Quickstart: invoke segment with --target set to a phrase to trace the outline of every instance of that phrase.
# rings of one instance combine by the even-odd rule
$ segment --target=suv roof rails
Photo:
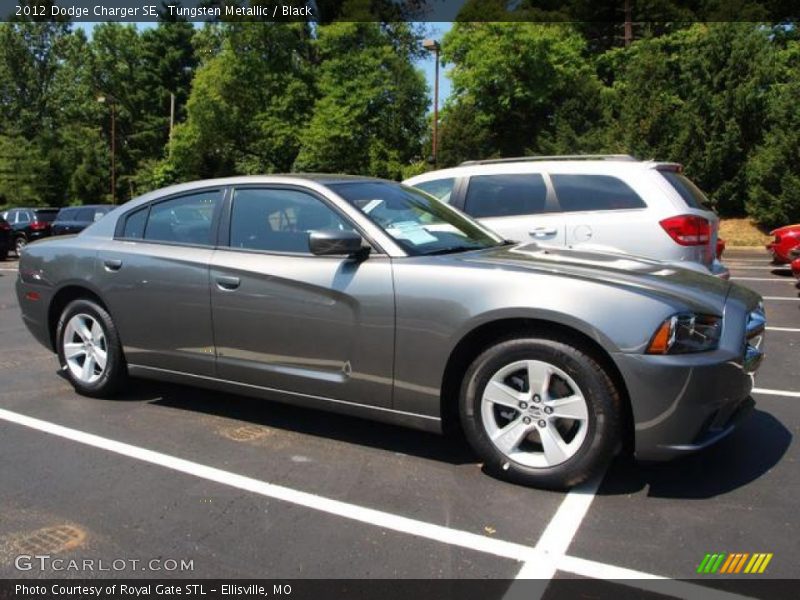
[[[626,154],[584,154],[580,155],[565,155],[535,156],[474,160],[462,162],[459,166],[506,163],[523,162],[548,161],[553,160],[609,160],[632,161],[637,161],[636,157]]]

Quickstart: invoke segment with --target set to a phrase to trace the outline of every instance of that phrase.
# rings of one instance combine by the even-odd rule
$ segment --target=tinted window
[[[205,245],[211,244],[211,225],[215,208],[220,199],[221,194],[217,191],[210,191],[184,196],[153,204],[150,209],[144,236],[146,240]]]
[[[83,222],[91,222],[94,220],[94,216],[95,210],[91,208],[86,208],[84,209],[80,209],[77,213],[75,220]]]
[[[73,219],[77,210],[73,208],[65,208],[60,210],[57,216],[57,221],[65,221]]]
[[[23,223],[27,223],[31,220],[29,215],[27,211],[18,211],[17,214],[17,218],[16,223],[20,224]]]
[[[440,254],[479,249],[497,245],[500,240],[476,223],[448,206],[413,188],[391,183],[370,181],[333,184],[328,186],[363,213],[389,235],[408,253],[413,255],[428,254]]]
[[[109,212],[111,207],[98,207],[94,209],[93,221],[95,222],[98,221]]]
[[[639,196],[623,181],[615,177],[600,175],[553,174],[551,177],[560,207],[563,212],[584,211],[617,210],[645,208],[645,204]]]
[[[413,186],[431,195],[444,202],[450,202],[452,192],[455,182],[455,178],[446,178],[418,183]]]
[[[546,211],[546,189],[543,177],[539,174],[501,174],[497,175],[471,176],[465,202],[465,209],[467,213],[477,218],[538,214]]]
[[[126,218],[125,226],[121,237],[131,239],[142,239],[144,236],[144,232],[149,206],[134,212]]]
[[[37,220],[43,222],[53,222],[55,219],[59,211],[56,209],[51,209],[49,210],[35,210],[34,212]]]
[[[308,232],[316,230],[354,230],[351,226],[331,208],[317,198],[305,192],[285,189],[238,189],[234,194],[231,219],[230,247],[279,252],[309,253]]]
[[[702,209],[708,209],[708,199],[704,194],[692,181],[682,174],[672,171],[661,171],[661,174],[682,197],[688,207]]]

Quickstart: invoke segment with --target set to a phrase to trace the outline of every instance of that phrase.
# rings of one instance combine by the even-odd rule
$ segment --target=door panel
[[[220,249],[213,255],[211,273],[211,290],[218,377],[253,385],[383,407],[391,406],[394,339],[394,298],[391,260],[386,257],[373,257],[361,263],[345,258],[273,255],[254,252]]]
[[[209,248],[186,247],[144,242],[112,240],[100,247],[95,272],[102,295],[118,328],[126,357],[129,363],[209,376],[214,374],[214,357],[208,272],[213,250]]]

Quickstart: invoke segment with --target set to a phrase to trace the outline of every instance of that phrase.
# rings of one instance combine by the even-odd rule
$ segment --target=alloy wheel
[[[586,438],[589,424],[589,409],[583,393],[573,379],[561,369],[550,363],[538,360],[525,360],[512,362],[498,370],[490,379],[483,393],[481,404],[481,416],[484,428],[495,447],[509,459],[528,467],[539,468],[552,467],[568,460],[576,454]]]
[[[102,377],[106,368],[108,357],[108,352],[106,336],[102,326],[94,317],[84,313],[80,313],[73,316],[68,322],[63,334],[63,353],[66,364],[72,376],[83,383],[90,384],[94,383]]]

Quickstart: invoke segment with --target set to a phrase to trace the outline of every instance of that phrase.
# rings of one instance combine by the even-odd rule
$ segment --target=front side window
[[[560,207],[563,212],[620,210],[646,208],[646,205],[638,194],[623,181],[616,177],[599,175],[552,174],[551,179]]]
[[[330,184],[331,189],[363,213],[390,236],[410,255],[430,255],[486,248],[500,244],[501,240],[472,220],[429,196],[413,188],[387,182],[362,181]]]
[[[309,253],[309,232],[323,230],[354,230],[343,217],[318,198],[306,192],[288,189],[251,189],[245,188],[236,190],[233,198],[230,233],[230,247],[275,252]]]
[[[221,198],[221,193],[217,191],[209,191],[179,197],[157,203],[151,206],[144,233],[144,240],[169,242],[186,244],[207,245],[212,244],[212,232],[211,227],[215,209]]]
[[[471,176],[465,200],[465,212],[476,218],[499,217],[540,214],[546,211],[546,202],[547,192],[544,180],[541,174],[498,174],[496,175]]]
[[[455,178],[446,178],[416,183],[413,187],[421,190],[444,202],[450,203],[452,193],[455,183]]]

